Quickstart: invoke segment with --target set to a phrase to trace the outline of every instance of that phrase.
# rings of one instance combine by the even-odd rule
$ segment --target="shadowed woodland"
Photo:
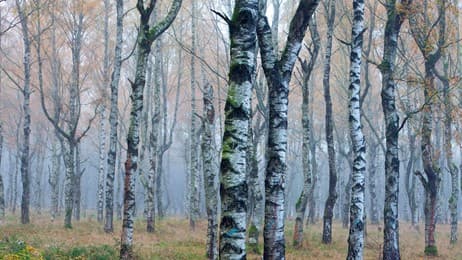
[[[458,223],[461,216],[459,197],[462,185],[462,94],[461,1],[457,0],[340,0],[177,0],[167,1],[145,0],[74,0],[0,0],[0,259],[268,259],[462,259]]]

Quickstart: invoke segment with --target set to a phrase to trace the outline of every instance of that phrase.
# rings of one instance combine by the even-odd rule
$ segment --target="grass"
[[[33,216],[31,224],[21,225],[16,217],[10,215],[0,226],[0,259],[90,259],[101,260],[117,258],[121,223],[116,221],[115,225],[116,229],[113,234],[105,234],[101,225],[90,218],[82,221],[73,223],[73,229],[63,229],[63,220],[58,220],[53,223],[45,216]],[[152,234],[145,231],[144,224],[141,220],[135,223],[135,253],[139,259],[205,259],[206,227],[206,221],[199,221],[196,225],[196,230],[190,232],[187,219],[169,218],[156,222],[156,232]],[[347,240],[348,230],[342,228],[340,223],[335,223],[334,227],[332,244],[326,245],[321,243],[321,222],[315,225],[311,225],[305,228],[305,235],[302,247],[296,250],[292,245],[293,222],[289,221],[287,225],[286,240],[287,247],[286,251],[287,259],[345,259],[347,247]],[[422,226],[419,232],[406,223],[400,223],[400,244],[402,259],[462,259],[462,241],[450,246],[449,239],[450,226],[441,224],[437,226],[437,236],[438,256],[432,257],[424,257],[424,236]],[[368,225],[364,259],[381,259],[382,235],[381,227],[376,225]],[[249,253],[248,259],[262,259],[259,255]]]

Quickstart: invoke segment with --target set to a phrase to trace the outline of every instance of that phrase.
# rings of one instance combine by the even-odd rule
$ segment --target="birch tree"
[[[309,108],[310,104],[310,88],[309,83],[321,46],[320,37],[317,28],[316,19],[314,16],[309,26],[313,47],[308,49],[310,53],[310,61],[300,60],[302,71],[302,119],[303,134],[302,149],[302,156],[304,184],[302,191],[296,204],[296,215],[294,231],[294,247],[301,247],[303,239],[303,223],[310,193],[313,188],[312,183],[312,176],[310,156],[310,139],[311,135],[310,110]]]
[[[325,118],[326,125],[325,129],[326,139],[328,150],[329,176],[329,190],[328,197],[325,203],[323,221],[323,225],[322,242],[328,244],[332,242],[332,224],[333,212],[336,200],[338,196],[336,191],[337,179],[335,150],[333,132],[334,124],[332,116],[332,104],[330,90],[330,75],[331,67],[332,41],[336,11],[335,6],[336,1],[332,0],[328,0],[328,7],[324,6],[327,12],[327,35],[323,73],[323,84],[325,105],[326,109]]]
[[[399,188],[399,157],[398,150],[399,118],[396,107],[395,100],[396,84],[393,77],[398,44],[398,37],[402,23],[403,23],[405,14],[403,9],[399,9],[395,0],[388,0],[385,6],[387,11],[387,21],[385,26],[384,43],[384,50],[382,62],[379,66],[382,76],[382,89],[381,93],[382,101],[382,105],[385,121],[386,149],[385,160],[385,193],[384,216],[384,234],[383,255],[384,259],[400,259],[399,242],[398,202]],[[410,2],[405,0],[401,3],[406,5]]]
[[[421,53],[424,58],[425,78],[423,86],[425,103],[422,109],[421,142],[421,148],[423,168],[423,173],[417,170],[416,174],[419,178],[424,188],[425,194],[425,205],[424,209],[425,219],[425,249],[424,251],[426,255],[438,255],[435,238],[436,220],[436,212],[438,192],[441,180],[441,175],[437,160],[438,156],[432,143],[433,124],[433,120],[435,105],[435,96],[437,92],[435,81],[435,69],[436,63],[441,59],[443,45],[445,44],[445,12],[446,0],[437,1],[437,18],[436,22],[430,21],[432,9],[429,6],[428,0],[421,2],[413,2],[414,11],[409,17],[410,26],[412,35]],[[432,32],[434,28],[438,28],[438,38],[434,40],[434,35]]]
[[[258,13],[258,0],[236,0],[231,20],[222,14],[218,14],[227,21],[230,35],[230,60],[228,90],[225,106],[225,117],[220,170],[220,184],[221,214],[219,240],[219,259],[246,259],[246,219],[248,188],[246,178],[247,167],[246,156],[249,137],[249,122],[251,115],[251,99],[253,79],[256,66],[256,32]]]
[[[300,50],[303,39],[309,23],[316,8],[320,0],[302,0],[299,3],[295,13],[290,23],[288,37],[280,59],[277,58],[277,50],[274,49],[271,30],[266,15],[260,11],[259,15],[257,31],[263,70],[265,74],[268,85],[269,93],[269,127],[267,149],[268,159],[266,171],[265,186],[265,211],[264,234],[264,259],[285,259],[284,214],[284,194],[285,180],[287,168],[286,160],[287,146],[287,121],[289,84],[293,68]]]
[[[167,15],[161,20],[154,25],[149,24],[150,17],[156,6],[156,1],[152,0],[145,4],[143,0],[138,0],[136,6],[140,16],[140,21],[137,39],[137,49],[135,77],[134,81],[130,82],[132,91],[131,96],[132,103],[131,108],[129,129],[127,135],[127,158],[125,162],[124,196],[123,217],[121,240],[120,259],[133,259],[133,226],[135,206],[135,189],[136,173],[138,165],[138,150],[141,114],[143,106],[143,92],[146,81],[146,72],[148,57],[150,53],[152,44],[172,23],[179,11],[181,6],[182,0],[177,0],[173,1]]]
[[[366,160],[366,144],[362,129],[360,101],[361,97],[360,93],[362,48],[363,43],[364,23],[364,0],[353,0],[353,18],[351,38],[350,71],[349,100],[349,123],[350,135],[352,143],[353,157],[353,164],[350,207],[350,223],[348,243],[348,252],[347,259],[363,259],[364,238],[365,218],[365,182]]]
[[[22,195],[21,204],[21,223],[26,224],[30,222],[29,209],[30,211],[30,174],[30,147],[31,117],[30,100],[31,90],[30,86],[31,82],[31,45],[30,34],[28,24],[28,15],[26,12],[26,1],[16,0],[16,6],[19,16],[21,27],[22,37],[24,50],[23,59],[24,80],[23,85],[20,90],[23,96],[23,133],[22,137],[21,160]]]
[[[109,23],[109,0],[104,0],[104,9],[103,36],[104,40],[103,43],[104,47],[103,52],[102,77],[103,85],[100,89],[101,93],[101,101],[100,105],[98,109],[100,121],[99,142],[99,163],[98,172],[97,195],[97,221],[103,224],[104,218],[104,188],[105,182],[106,150],[106,104],[107,90],[105,89],[109,84],[109,29],[108,31]]]
[[[110,127],[109,140],[109,148],[107,156],[107,165],[105,195],[106,195],[105,202],[105,207],[106,211],[105,218],[104,229],[106,233],[113,233],[114,203],[114,181],[116,174],[117,149],[118,133],[118,119],[119,115],[118,108],[118,90],[122,60],[123,29],[123,17],[124,9],[123,0],[116,0],[116,41],[114,53],[114,64],[109,87],[111,92],[110,97],[110,108],[109,123]]]
[[[207,248],[206,252],[208,259],[218,259],[218,214],[218,187],[215,163],[216,154],[215,156],[214,138],[215,130],[214,126],[215,120],[215,111],[213,103],[213,90],[211,84],[206,84],[203,93],[203,113],[204,115],[202,125],[202,139],[201,148],[203,164],[205,194],[206,200],[206,207],[208,224],[207,227]]]
[[[200,166],[198,158],[199,155],[198,150],[199,145],[196,112],[196,83],[195,65],[196,59],[196,40],[197,34],[196,27],[197,5],[196,0],[192,0],[191,33],[192,31],[191,46],[191,51],[194,55],[191,55],[190,68],[191,103],[191,110],[190,137],[191,141],[190,142],[191,147],[190,150],[190,165],[189,190],[190,194],[189,211],[189,218],[190,228],[194,231],[196,221],[199,216],[200,197],[199,196],[199,174]]]

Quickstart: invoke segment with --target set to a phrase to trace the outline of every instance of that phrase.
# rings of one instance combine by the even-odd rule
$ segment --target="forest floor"
[[[53,223],[45,216],[32,216],[32,223],[27,225],[20,225],[18,216],[9,215],[0,225],[0,259],[113,259],[117,257],[121,222],[115,221],[116,231],[112,234],[105,234],[101,225],[95,221],[94,217],[73,223],[73,229],[64,229],[62,218]],[[146,233],[142,220],[136,222],[134,239],[136,256],[140,259],[204,259],[206,238],[206,221],[200,221],[197,225],[195,231],[189,231],[188,220],[177,218],[167,218],[156,223],[156,233]],[[314,225],[309,225],[305,230],[305,237],[303,247],[297,250],[291,245],[293,222],[289,221],[286,226],[287,230],[287,259],[345,259],[347,248],[347,242],[348,230],[341,227],[340,222],[334,225],[332,244],[328,245],[321,244],[321,221]],[[422,224],[419,232],[406,223],[400,223],[400,239],[402,259],[429,259],[423,255],[424,237]],[[430,259],[462,259],[462,240],[454,245],[449,245],[449,225],[439,224],[437,228],[437,241],[439,256]],[[379,225],[370,225],[366,228],[368,233],[366,242],[364,259],[381,259],[381,249],[383,233]],[[258,255],[249,253],[247,259],[260,259]]]

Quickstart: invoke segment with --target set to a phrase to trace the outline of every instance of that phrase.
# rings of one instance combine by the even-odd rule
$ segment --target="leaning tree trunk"
[[[316,19],[314,16],[313,19],[309,26],[314,47],[311,53],[311,60],[308,62],[305,60],[301,62],[303,75],[302,88],[302,124],[303,130],[302,149],[304,185],[301,193],[296,204],[296,214],[293,241],[295,247],[301,247],[303,240],[303,222],[305,219],[306,210],[310,193],[313,188],[312,181],[312,167],[310,159],[310,147],[312,140],[309,139],[312,136],[310,118],[310,88],[309,84],[312,72],[318,56],[320,48],[320,37],[317,30]]]
[[[366,145],[364,136],[362,130],[360,100],[360,90],[362,49],[364,26],[364,0],[353,0],[353,22],[352,27],[350,65],[350,76],[349,95],[350,99],[349,106],[349,125],[353,151],[353,162],[350,210],[350,223],[348,243],[348,252],[347,259],[363,259],[365,219],[365,182],[366,160]]]
[[[332,41],[335,18],[335,5],[336,1],[332,0],[329,0],[330,5],[327,23],[328,28],[327,33],[326,51],[325,55],[324,66],[323,84],[324,88],[324,97],[326,109],[325,119],[326,125],[325,129],[327,146],[328,146],[329,181],[329,188],[328,197],[325,203],[323,221],[322,243],[329,244],[332,240],[332,222],[334,206],[338,195],[336,191],[337,177],[335,157],[335,152],[333,132],[333,125],[332,104],[330,92],[330,77],[331,65]]]
[[[251,117],[251,106],[250,102],[252,93],[253,77],[256,67],[256,30],[258,11],[258,0],[236,0],[232,20],[228,19],[230,34],[230,60],[228,93],[225,105],[225,119],[222,146],[222,157],[220,167],[220,186],[221,208],[219,259],[246,259],[246,218],[248,191],[246,176],[247,171],[246,162],[249,139],[249,121]]]
[[[117,17],[116,20],[116,40],[114,62],[113,71],[111,77],[110,87],[111,91],[110,102],[110,108],[109,123],[110,127],[109,142],[109,149],[107,157],[106,192],[105,206],[106,210],[104,230],[107,234],[113,232],[114,204],[114,181],[116,174],[116,169],[119,167],[116,165],[117,153],[117,147],[118,135],[117,131],[118,125],[118,89],[122,60],[121,53],[122,55],[123,33],[123,0],[116,0]],[[107,13],[109,10],[105,9]]]
[[[266,171],[265,186],[265,212],[264,235],[264,259],[285,259],[284,214],[284,206],[285,198],[284,194],[287,165],[286,159],[287,155],[287,120],[288,104],[289,84],[293,68],[299,52],[301,48],[301,43],[303,39],[309,23],[316,8],[320,0],[312,0],[310,1],[300,1],[296,11],[290,23],[289,31],[285,48],[280,59],[277,58],[277,50],[274,49],[271,30],[266,16],[260,12],[260,16],[257,29],[262,65],[267,80],[269,92],[269,120],[267,151],[268,159]]]
[[[26,224],[30,222],[29,212],[30,208],[30,157],[30,146],[31,118],[30,99],[31,91],[30,87],[31,75],[31,42],[29,38],[28,20],[28,16],[26,13],[24,4],[22,4],[17,0],[16,3],[17,10],[20,18],[24,49],[23,59],[24,73],[24,82],[21,91],[23,95],[23,105],[22,109],[24,118],[23,125],[22,146],[21,151],[21,168],[22,188],[21,211],[21,223]]]
[[[121,239],[120,259],[133,259],[133,230],[135,207],[135,184],[136,180],[135,176],[138,165],[138,148],[140,136],[140,122],[143,105],[143,92],[146,81],[146,72],[148,57],[151,51],[152,44],[172,23],[179,11],[182,1],[178,0],[173,1],[167,16],[156,24],[151,26],[149,24],[150,17],[155,7],[155,2],[151,1],[146,8],[142,0],[138,0],[137,4],[137,8],[140,15],[140,23],[137,38],[138,45],[137,48],[135,79],[131,84],[132,92],[131,96],[132,104],[131,108],[129,130],[127,136],[127,158],[125,164],[124,195],[123,220]]]
[[[385,121],[386,147],[385,162],[385,192],[384,217],[384,234],[383,259],[390,260],[400,259],[399,242],[398,202],[399,188],[399,174],[398,131],[399,118],[396,107],[395,100],[395,96],[396,84],[393,77],[397,50],[397,44],[399,32],[404,19],[404,12],[396,6],[396,0],[388,0],[386,5],[387,11],[387,20],[385,28],[383,61],[379,67],[382,75],[382,89],[381,93],[382,101],[382,105]]]
[[[204,89],[203,98],[203,109],[204,113],[203,124],[203,133],[201,149],[202,153],[204,178],[204,183],[206,202],[206,207],[208,224],[207,229],[207,250],[206,252],[208,259],[218,259],[218,215],[217,213],[218,209],[217,205],[218,201],[218,187],[215,163],[216,154],[215,153],[213,138],[215,133],[214,129],[215,113],[213,102],[213,90],[211,85],[207,84]]]

